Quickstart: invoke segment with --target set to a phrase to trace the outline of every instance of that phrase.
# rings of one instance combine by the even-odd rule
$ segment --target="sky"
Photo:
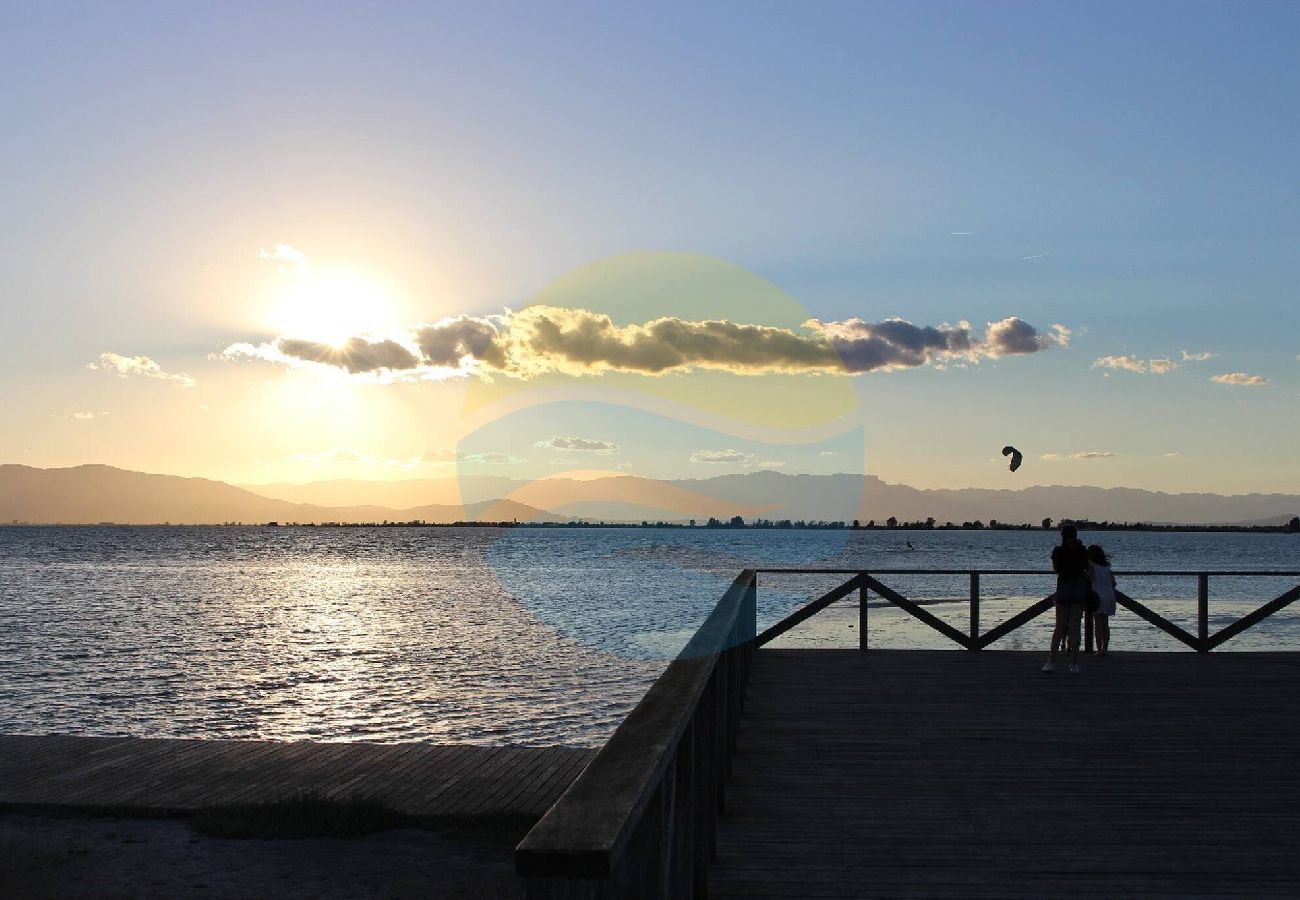
[[[0,104],[0,309],[6,341],[0,360],[0,461],[47,467],[93,463],[242,482],[615,472],[682,479],[746,471],[861,472],[921,487],[1128,486],[1175,492],[1300,492],[1300,152],[1300,7],[1292,3],[714,3],[704,4],[352,3],[10,3],[0,6]],[[1012,474],[999,452],[1005,443],[1023,450],[1026,464]]]

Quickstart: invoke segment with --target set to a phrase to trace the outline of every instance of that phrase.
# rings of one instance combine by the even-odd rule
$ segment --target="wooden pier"
[[[1300,572],[1153,572],[1128,574],[1192,579],[1196,584],[1194,634],[1122,593],[1119,604],[1193,652],[1125,653],[1083,658],[1083,673],[1071,674],[1063,658],[1052,675],[1039,671],[1047,652],[988,651],[996,641],[1051,609],[1051,600],[1035,600],[1005,622],[981,627],[980,574],[1042,575],[1051,573],[954,571],[969,578],[969,627],[959,630],[881,580],[891,573],[839,570],[849,580],[760,633],[755,625],[759,570],[742,571],[692,639],[596,757],[516,849],[516,865],[531,899],[585,898],[996,896],[1298,896],[1300,888],[1300,652],[1212,652],[1300,597],[1299,585],[1211,634],[1208,607],[1212,578],[1257,576],[1297,583]],[[762,645],[830,605],[858,594],[859,647],[845,650],[776,650]],[[871,650],[867,636],[869,591],[937,630],[960,651]]]
[[[32,736],[0,735],[0,808],[105,809],[152,814],[181,813],[209,807],[264,802],[306,794],[333,799],[362,798],[381,801],[396,811],[423,817],[492,814],[542,815],[596,753],[590,749],[557,747],[488,747],[472,745],[340,743],[149,739],[130,737]]]

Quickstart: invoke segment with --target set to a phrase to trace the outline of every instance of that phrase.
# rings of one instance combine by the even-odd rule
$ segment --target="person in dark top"
[[[1082,672],[1078,664],[1081,620],[1088,596],[1088,583],[1089,559],[1087,549],[1078,538],[1076,527],[1069,522],[1060,526],[1061,544],[1053,549],[1051,556],[1053,570],[1057,575],[1057,590],[1053,596],[1056,618],[1049,659],[1042,667],[1043,672],[1054,672],[1058,646],[1067,639],[1071,658],[1070,673]]]

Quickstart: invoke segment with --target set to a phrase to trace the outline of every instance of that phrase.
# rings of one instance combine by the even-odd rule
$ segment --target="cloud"
[[[527,461],[504,452],[467,453],[459,450],[440,449],[428,450],[409,458],[394,458],[363,454],[347,449],[329,449],[322,452],[294,454],[291,460],[313,464],[335,463],[352,464],[389,469],[413,469],[426,464],[474,463],[487,464],[519,464]]]
[[[441,449],[431,449],[425,450],[416,458],[419,463],[436,464],[448,464],[459,460],[462,455],[458,450],[439,448]]]
[[[292,366],[325,365],[356,375],[437,379],[475,374],[488,379],[497,374],[524,379],[550,373],[592,375],[614,371],[656,376],[705,368],[743,375],[779,373],[850,374],[1033,353],[1055,346],[1068,347],[1070,330],[1058,323],[1045,333],[1016,316],[989,325],[985,335],[974,334],[969,323],[920,327],[898,317],[872,323],[856,318],[832,323],[809,319],[800,330],[719,320],[689,320],[667,316],[640,324],[618,325],[607,315],[582,309],[536,306],[517,312],[483,317],[461,316],[412,327],[404,334],[377,339],[359,335],[338,346],[284,336],[260,345],[236,342],[223,351],[224,358],[253,357]]]
[[[741,464],[752,459],[752,455],[731,449],[723,450],[699,450],[691,454],[690,461],[694,463],[715,464]]]
[[[1191,352],[1185,349],[1180,351],[1182,362],[1198,362],[1205,361],[1218,355],[1217,353],[1211,352]]]
[[[838,455],[838,451],[828,450],[824,450],[819,452],[819,456],[824,457],[830,457]]]
[[[985,341],[986,353],[991,356],[1032,354],[1056,345],[1068,346],[1070,331],[1064,325],[1053,324],[1050,334],[1041,333],[1033,326],[1018,317],[1011,317],[989,325]]]
[[[491,451],[472,453],[456,449],[430,449],[423,452],[411,460],[411,465],[426,464],[447,464],[455,462],[489,464],[504,464],[509,465],[523,463],[528,461],[506,452],[496,451]]]
[[[343,369],[353,374],[373,372],[383,369],[394,370],[412,369],[419,364],[419,360],[410,350],[393,340],[370,341],[362,337],[352,337],[340,345],[285,338],[278,340],[277,348],[284,356],[311,362],[323,363]]]
[[[1099,358],[1092,363],[1092,368],[1102,368],[1114,370],[1123,370],[1139,374],[1153,374],[1162,375],[1178,369],[1180,364],[1168,358],[1154,358],[1147,360],[1128,355],[1108,356]]]
[[[289,275],[299,275],[308,273],[310,269],[309,261],[305,253],[289,245],[281,243],[276,243],[270,248],[262,247],[259,251],[259,257],[264,260],[274,262],[279,273]]]
[[[92,420],[98,417],[103,417],[111,414],[106,411],[99,411],[98,413],[90,411],[77,411],[65,417],[77,420]]]
[[[1217,383],[1236,386],[1248,386],[1255,387],[1268,385],[1270,380],[1262,376],[1239,372],[1211,376],[1210,381]]]
[[[1090,450],[1086,451],[1080,451],[1066,454],[1050,453],[1043,453],[1040,458],[1047,461],[1089,460],[1094,459],[1108,459],[1118,457],[1118,453],[1111,451]]]
[[[556,435],[549,439],[537,442],[534,446],[541,448],[609,454],[616,453],[622,448],[616,443],[607,441],[570,436]]]
[[[374,459],[349,450],[332,449],[315,453],[305,454],[296,454],[291,457],[291,460],[316,464],[335,462],[359,462]]]
[[[108,371],[116,374],[120,377],[138,376],[171,382],[179,387],[190,388],[195,387],[196,381],[185,373],[167,373],[153,360],[144,356],[129,357],[111,352],[104,352],[99,355],[97,362],[86,364],[87,369]]]
[[[1048,252],[1026,256],[1022,257],[1022,261],[1026,261],[1031,260],[1045,258],[1054,255],[1055,251],[1048,251]]]
[[[691,454],[690,461],[694,463],[735,465],[745,468],[781,468],[787,465],[786,461],[759,459],[755,454],[747,453],[732,449],[722,450],[699,450]]]
[[[977,234],[976,232],[962,231],[950,231],[949,234],[953,236],[972,236]]]
[[[1092,363],[1092,368],[1121,369],[1141,374],[1145,374],[1148,370],[1146,363],[1142,360],[1133,356],[1124,355],[1120,356],[1108,356],[1099,358]]]
[[[435,324],[417,327],[414,338],[426,364],[431,366],[458,368],[466,361],[482,361],[498,368],[504,368],[504,358],[496,344],[500,333],[498,322],[504,322],[506,317],[479,317],[462,316],[444,319]]]
[[[1181,452],[1175,451],[1167,452],[1163,454],[1163,458],[1176,458],[1182,456]]]
[[[498,465],[511,465],[524,463],[528,460],[503,452],[492,451],[488,452],[463,454],[458,459],[463,462]]]

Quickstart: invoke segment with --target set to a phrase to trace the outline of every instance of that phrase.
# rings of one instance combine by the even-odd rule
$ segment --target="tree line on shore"
[[[932,517],[923,520],[901,521],[892,516],[880,522],[873,519],[867,521],[766,519],[761,517],[747,522],[739,515],[726,520],[711,517],[701,523],[697,520],[620,522],[577,520],[560,522],[506,521],[461,521],[441,523],[417,519],[405,521],[386,520],[360,523],[340,522],[305,523],[272,521],[263,523],[223,522],[224,527],[295,527],[316,528],[432,527],[565,529],[570,528],[744,529],[807,530],[861,530],[940,531],[963,530],[1050,531],[1056,526],[1052,518],[1044,518],[1038,524],[1001,522],[995,519],[940,523]],[[1293,516],[1287,523],[1275,525],[1187,524],[1169,524],[1138,522],[1114,522],[1064,518],[1059,523],[1071,522],[1081,531],[1223,532],[1274,533],[1300,533],[1300,516]],[[114,525],[110,522],[103,522],[91,527]]]

